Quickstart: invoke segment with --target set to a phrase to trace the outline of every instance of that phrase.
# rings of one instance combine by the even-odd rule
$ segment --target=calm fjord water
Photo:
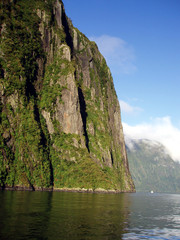
[[[180,239],[180,195],[170,194],[154,194],[144,193],[122,194],[98,194],[78,193],[56,192],[24,192],[0,191],[0,240],[9,239],[40,239],[81,240],[90,239],[94,240],[147,239]]]

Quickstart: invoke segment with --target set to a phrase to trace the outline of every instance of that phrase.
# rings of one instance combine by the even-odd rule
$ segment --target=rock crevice
[[[124,192],[134,191],[134,185],[129,170],[120,113],[120,109],[111,74],[105,60],[99,51],[95,43],[91,41],[75,27],[66,15],[62,1],[16,0],[18,1],[4,1],[0,3],[3,10],[2,17],[0,43],[1,50],[0,57],[0,136],[0,186],[7,187],[39,189],[50,188],[60,188],[113,189]]]

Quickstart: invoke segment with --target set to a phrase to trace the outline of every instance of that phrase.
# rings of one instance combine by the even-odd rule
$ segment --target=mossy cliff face
[[[1,134],[0,143],[0,187],[24,186],[32,189],[43,188],[78,188],[95,189],[99,188],[110,189],[116,189],[122,191],[134,191],[134,186],[129,171],[120,116],[120,109],[109,68],[94,42],[90,42],[78,29],[74,28],[70,20],[66,17],[62,1],[43,0],[3,0],[0,4],[1,25],[0,30],[1,34],[0,51],[0,130]]]

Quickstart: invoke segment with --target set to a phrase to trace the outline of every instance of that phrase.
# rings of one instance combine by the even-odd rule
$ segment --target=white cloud
[[[170,154],[173,159],[180,162],[180,129],[174,127],[169,116],[166,117],[153,119],[152,118],[152,122],[148,124],[149,123],[143,123],[135,126],[131,126],[125,123],[123,123],[124,134],[131,138],[136,139],[147,139],[159,141],[161,143],[166,147]]]
[[[99,37],[90,37],[90,40],[96,42],[100,51],[102,54],[106,59],[108,65],[113,73],[123,73],[128,74],[135,71],[136,67],[134,63],[135,57],[134,51],[132,47],[128,45],[129,44],[120,38],[106,35],[103,35]]]
[[[132,106],[126,102],[122,100],[120,100],[120,103],[121,111],[127,114],[136,114],[142,111],[143,111],[143,109],[139,107],[133,106]]]

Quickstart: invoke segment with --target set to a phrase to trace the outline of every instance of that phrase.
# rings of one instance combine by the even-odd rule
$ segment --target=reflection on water
[[[128,194],[120,194],[116,195],[102,194],[73,193],[53,192],[0,192],[0,200],[1,204],[0,211],[0,239],[103,239],[120,239],[128,227],[128,219],[130,200]]]
[[[5,191],[0,193],[0,239],[58,239],[62,240],[69,239],[96,239],[100,240],[142,239],[180,239],[180,195],[156,194],[97,194],[77,193],[55,192],[17,192]]]
[[[34,237],[38,238],[42,232],[46,231],[49,223],[49,215],[51,211],[51,203],[52,193],[44,193],[24,192],[15,192],[0,192],[0,200],[1,204],[0,211],[0,227],[1,225],[0,234],[0,239],[30,239]]]
[[[130,209],[131,214],[129,216],[130,226],[129,224],[128,233],[124,234],[124,239],[172,239],[180,239],[180,195],[172,194],[162,194],[138,193],[131,196],[132,203]]]

